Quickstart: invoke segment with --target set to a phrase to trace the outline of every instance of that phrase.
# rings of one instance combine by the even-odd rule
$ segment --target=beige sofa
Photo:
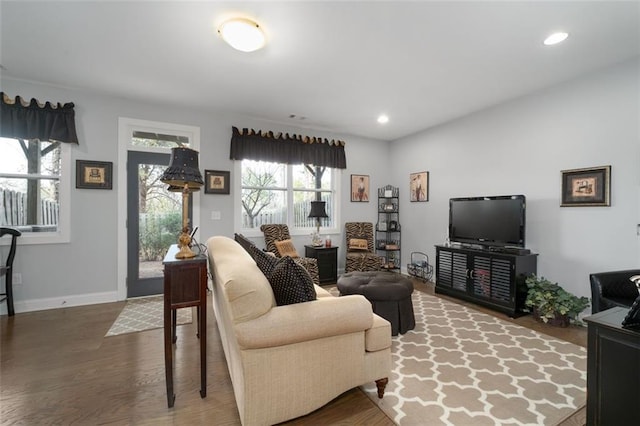
[[[372,313],[371,304],[362,296],[335,297],[316,285],[317,300],[277,307],[271,286],[250,255],[235,240],[217,235],[207,241],[210,268],[214,278],[213,303],[216,318],[240,416],[243,425],[268,425],[278,423],[307,414],[321,407],[345,391],[368,382],[376,381],[381,398],[391,367],[391,331],[389,322]]]

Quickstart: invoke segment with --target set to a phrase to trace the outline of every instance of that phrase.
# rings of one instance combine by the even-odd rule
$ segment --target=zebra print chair
[[[265,224],[260,227],[260,229],[264,234],[266,251],[272,253],[279,258],[281,257],[276,246],[276,241],[291,240],[287,224]],[[308,271],[315,285],[320,285],[319,278],[319,272],[316,258],[298,257],[293,259],[297,263],[303,267]]]
[[[381,263],[380,256],[376,255],[374,247],[373,224],[369,222],[347,222],[345,225],[345,231],[347,252],[346,256],[345,273],[357,271],[377,271],[381,270]],[[353,240],[367,240],[366,249],[362,246],[358,247]]]

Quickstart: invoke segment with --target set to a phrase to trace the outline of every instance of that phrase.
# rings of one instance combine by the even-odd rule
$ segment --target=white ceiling
[[[231,111],[279,123],[391,141],[429,127],[640,55],[640,1],[436,2],[428,1],[398,2],[241,2],[129,1],[119,2],[1,1],[1,56],[2,76],[94,91],[126,98],[178,105],[190,105],[210,111]],[[216,25],[235,14],[255,19],[265,29],[269,42],[263,50],[248,54],[233,50],[217,36]],[[546,47],[541,43],[548,34],[561,29],[571,34],[561,45]],[[375,120],[381,112],[390,116],[390,123],[380,126]]]

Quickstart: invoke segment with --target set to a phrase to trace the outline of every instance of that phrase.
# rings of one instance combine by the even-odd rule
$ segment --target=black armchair
[[[0,300],[3,301],[6,299],[7,303],[8,316],[15,316],[13,297],[13,290],[12,283],[13,269],[12,271],[13,262],[16,252],[16,243],[17,237],[21,236],[21,232],[12,228],[0,227],[0,237],[7,235],[11,236],[11,240],[9,252],[4,266],[0,266],[0,276],[6,276],[5,283],[5,293],[0,293],[0,296],[6,296]]]
[[[590,275],[590,280],[592,296],[592,314],[614,307],[630,307],[639,295],[638,290],[635,285],[630,279],[633,275],[640,275],[640,269],[594,273]]]

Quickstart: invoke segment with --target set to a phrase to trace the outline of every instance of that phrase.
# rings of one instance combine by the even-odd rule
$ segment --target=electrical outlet
[[[221,220],[221,212],[219,211],[212,211],[211,214],[211,220]]]
[[[13,285],[22,285],[22,274],[20,273],[14,273],[13,276],[13,282],[12,280]]]

